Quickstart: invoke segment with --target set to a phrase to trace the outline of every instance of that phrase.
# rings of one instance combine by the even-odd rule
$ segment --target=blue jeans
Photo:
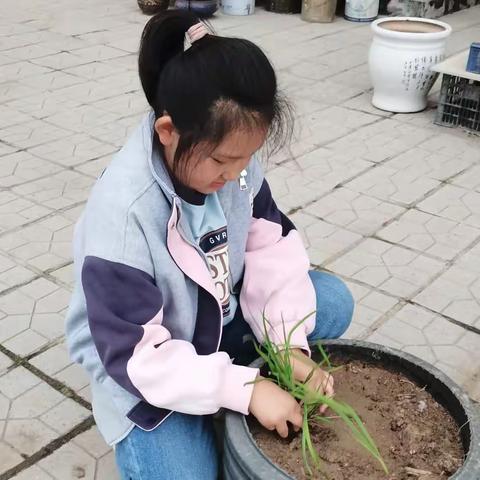
[[[174,413],[155,430],[147,432],[135,427],[126,438],[117,444],[115,451],[117,464],[123,480],[216,480],[218,476],[219,462],[213,426],[212,416],[196,416]],[[354,303],[351,294],[345,284],[339,279],[327,273],[311,271],[310,275],[316,291],[317,302],[316,325],[314,331],[308,336],[309,340],[337,338],[345,332],[351,321]],[[220,349],[229,353],[237,364],[248,364],[257,356],[252,343],[248,339],[252,334],[239,309],[238,315],[224,328]]]

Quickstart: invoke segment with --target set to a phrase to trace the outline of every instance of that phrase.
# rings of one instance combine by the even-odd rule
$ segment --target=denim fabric
[[[174,413],[159,427],[152,431],[146,432],[136,427],[129,433],[127,437],[116,445],[116,461],[123,480],[216,480],[218,475],[218,454],[216,450],[212,416],[196,416]],[[352,295],[344,283],[338,278],[323,272],[311,271],[310,276],[315,287],[317,299],[316,326],[307,339],[313,340],[337,338],[345,332],[351,321],[354,305]],[[243,319],[239,307],[236,316],[224,329],[220,349],[229,353],[235,363],[247,365],[257,356],[252,343],[253,335],[248,325]]]
[[[129,433],[127,437],[117,444],[115,450],[116,460],[122,480],[212,480],[217,478],[218,466],[218,455],[213,428],[213,421],[211,416],[193,416],[175,412],[169,417],[157,428],[151,431],[144,431],[136,427]]]

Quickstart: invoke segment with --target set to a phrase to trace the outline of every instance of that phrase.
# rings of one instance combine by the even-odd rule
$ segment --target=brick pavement
[[[480,401],[480,139],[465,132],[434,126],[432,109],[413,115],[395,115],[373,109],[366,58],[370,37],[369,26],[351,24],[339,18],[332,24],[307,24],[297,16],[269,14],[259,9],[255,16],[245,18],[218,16],[212,23],[220,33],[249,37],[266,49],[278,69],[281,86],[297,107],[298,126],[292,146],[268,161],[268,176],[278,202],[297,224],[307,244],[313,266],[335,272],[347,281],[357,301],[354,321],[347,336],[375,341],[406,350],[435,364],[467,389],[472,398]],[[116,479],[113,455],[99,437],[91,418],[88,382],[82,370],[69,362],[61,326],[72,288],[71,239],[73,225],[96,177],[123,143],[146,109],[136,72],[136,48],[145,20],[132,0],[14,0],[3,0],[0,32],[0,479],[33,480]],[[468,46],[480,28],[480,6],[443,18],[455,28],[447,50],[451,54]]]

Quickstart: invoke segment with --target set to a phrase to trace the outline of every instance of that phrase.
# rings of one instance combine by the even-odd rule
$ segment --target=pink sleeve
[[[285,344],[285,338],[299,321],[306,319],[291,335],[291,345],[309,352],[307,336],[313,329],[315,325],[316,294],[308,273],[310,264],[306,251],[300,236],[290,220],[278,210],[272,198],[266,180],[255,198],[252,221],[249,232],[245,257],[245,270],[240,302],[243,314],[259,341],[264,341],[263,313],[268,320],[268,335],[277,344]]]
[[[153,405],[183,413],[201,415],[214,413],[222,407],[247,414],[255,379],[258,373],[258,369],[234,365],[226,352],[218,352],[207,355],[198,355],[193,345],[187,341],[170,339],[170,334],[161,324],[161,313],[144,327],[144,336],[136,346],[127,366],[128,376],[147,402]]]

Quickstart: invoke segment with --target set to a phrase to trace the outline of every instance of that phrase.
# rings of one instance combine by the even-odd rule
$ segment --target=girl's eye
[[[218,164],[223,164],[223,162],[222,162],[216,158],[212,157],[211,157],[214,161],[215,162]]]

